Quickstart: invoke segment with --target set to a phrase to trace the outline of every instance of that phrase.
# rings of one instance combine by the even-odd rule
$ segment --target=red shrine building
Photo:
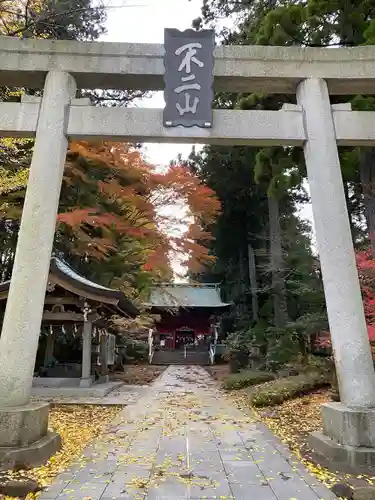
[[[155,287],[152,291],[147,306],[151,308],[151,312],[159,317],[153,332],[153,344],[167,349],[179,349],[186,345],[192,345],[199,346],[208,345],[210,341],[215,339],[216,326],[220,315],[230,307],[230,303],[224,303],[221,299],[219,286],[214,284],[203,284],[197,285],[172,283]]]

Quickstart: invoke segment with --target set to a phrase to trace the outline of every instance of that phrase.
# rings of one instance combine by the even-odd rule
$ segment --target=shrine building
[[[108,367],[115,364],[117,332],[111,328],[110,318],[114,316],[129,318],[134,318],[139,314],[138,310],[123,292],[105,287],[91,281],[79,274],[62,259],[52,255],[43,312],[39,344],[34,371],[33,386],[58,387],[61,393],[64,387],[73,387],[88,388],[96,382],[108,383]],[[5,308],[11,281],[0,282],[0,310]]]
[[[220,287],[216,284],[179,284],[173,283],[156,286],[151,292],[149,302],[147,306],[151,308],[151,313],[158,316],[153,333],[153,344],[170,350],[179,349],[186,345],[204,346],[209,345],[210,341],[215,339],[216,327],[219,318],[232,304],[221,302]]]

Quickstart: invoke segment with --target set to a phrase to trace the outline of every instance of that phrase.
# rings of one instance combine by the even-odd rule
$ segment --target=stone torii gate
[[[6,442],[4,416],[32,410],[29,400],[58,205],[68,139],[82,140],[101,139],[106,140],[268,146],[300,146],[304,148],[330,327],[342,402],[324,405],[324,435],[315,436],[316,450],[353,465],[375,466],[375,378],[364,316],[340,168],[337,145],[356,146],[375,146],[375,112],[352,112],[349,105],[331,105],[329,95],[373,94],[375,87],[375,46],[336,49],[235,46],[215,48],[214,91],[286,93],[297,95],[297,105],[285,105],[281,111],[214,111],[212,128],[163,128],[162,110],[91,107],[86,99],[76,99],[76,88],[162,90],[164,86],[163,46],[143,44],[85,43],[66,41],[26,40],[0,37],[0,85],[44,88],[43,99],[24,96],[20,103],[0,103],[0,135],[11,137],[35,137],[35,144],[6,311],[0,343],[0,448]]]

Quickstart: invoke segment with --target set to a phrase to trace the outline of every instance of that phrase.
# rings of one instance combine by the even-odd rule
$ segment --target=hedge
[[[278,405],[285,401],[308,393],[315,389],[329,385],[330,382],[328,376],[324,374],[316,372],[301,374],[296,376],[292,376],[274,380],[250,389],[247,392],[253,406],[258,407]]]
[[[274,379],[274,375],[268,372],[245,370],[235,374],[232,374],[225,378],[221,386],[226,390],[237,390],[251,386],[263,383]]]

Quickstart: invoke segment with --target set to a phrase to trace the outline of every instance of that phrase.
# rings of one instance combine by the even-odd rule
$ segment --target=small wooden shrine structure
[[[47,331],[47,336],[45,341],[44,358],[38,371],[41,376],[65,379],[78,377],[77,384],[81,387],[90,387],[95,379],[94,371],[101,382],[108,381],[108,365],[114,363],[114,358],[116,338],[110,331],[108,319],[114,315],[133,318],[138,314],[138,310],[130,300],[120,291],[111,289],[92,282],[79,274],[64,261],[53,256],[50,262],[50,270],[46,293],[42,323],[42,329]],[[56,332],[59,330],[72,333],[82,345],[82,356],[79,363],[54,363],[54,355],[56,347]],[[10,281],[0,283],[0,301],[7,299]],[[38,354],[39,359],[42,344],[40,340]]]
[[[151,313],[156,315],[161,319],[156,323],[153,335],[153,345],[162,347],[166,349],[178,349],[186,345],[207,346],[215,337],[216,327],[219,316],[227,310],[231,304],[222,302],[220,288],[217,284],[180,284],[172,283],[160,285],[152,289],[149,301],[146,305],[151,309]]]

